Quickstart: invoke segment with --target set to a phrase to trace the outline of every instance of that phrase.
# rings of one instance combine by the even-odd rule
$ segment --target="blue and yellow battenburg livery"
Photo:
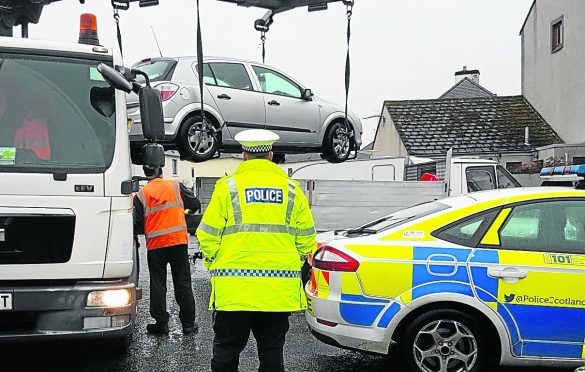
[[[456,366],[459,349],[442,341],[422,346],[414,344],[431,329],[440,327],[441,311],[448,318],[450,309],[465,313],[477,323],[467,326],[464,318],[459,319],[456,326],[470,341],[481,338],[473,334],[474,327],[492,336],[488,345],[490,354],[498,353],[497,362],[503,365],[553,364],[560,366],[579,366],[585,363],[585,191],[552,187],[544,188],[496,190],[450,198],[431,203],[427,209],[423,206],[413,207],[413,215],[399,220],[388,228],[370,235],[332,241],[320,245],[313,256],[311,279],[306,286],[308,303],[307,320],[316,337],[333,345],[385,354],[395,343],[414,342],[403,350],[414,350],[412,359],[421,371],[441,371],[441,357],[446,366]],[[428,330],[421,326],[421,337],[403,334],[408,325],[431,313]],[[467,356],[463,368],[473,369],[483,360]],[[475,351],[468,345],[469,353],[487,353],[478,342]]]

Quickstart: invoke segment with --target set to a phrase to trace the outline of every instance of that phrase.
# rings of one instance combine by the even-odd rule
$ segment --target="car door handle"
[[[270,102],[269,100],[268,105],[275,106],[280,106],[280,103],[278,101],[274,100],[271,101]]]
[[[231,97],[229,95],[225,94],[221,94],[217,96],[218,99],[229,100],[231,100]]]
[[[527,272],[522,271],[518,270],[490,270],[488,274],[489,274],[489,276],[494,278],[511,279],[525,279],[527,276]]]

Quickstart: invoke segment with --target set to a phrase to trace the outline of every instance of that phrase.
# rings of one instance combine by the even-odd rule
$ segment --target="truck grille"
[[[15,215],[11,216],[0,215],[0,265],[15,264],[37,264],[64,263],[70,261],[75,227],[75,216],[67,215],[54,215],[32,216]]]

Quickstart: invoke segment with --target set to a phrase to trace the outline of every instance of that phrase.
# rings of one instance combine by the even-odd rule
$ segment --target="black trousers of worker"
[[[175,295],[176,300],[180,308],[179,317],[183,327],[189,327],[194,325],[196,312],[194,298],[192,290],[190,269],[188,255],[187,245],[175,245],[177,246],[166,247],[148,251],[147,256],[150,275],[150,314],[156,321],[166,323],[169,319],[169,314],[166,307],[167,279],[167,265],[170,263]]]
[[[285,337],[288,330],[290,313],[284,312],[224,311],[214,311],[213,316],[213,328],[215,335],[213,343],[213,354],[211,366],[213,372],[238,372],[239,356],[246,345],[251,331],[256,339],[260,363],[259,372],[284,372],[283,350],[285,342]]]

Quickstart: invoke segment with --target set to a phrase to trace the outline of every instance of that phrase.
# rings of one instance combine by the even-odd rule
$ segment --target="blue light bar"
[[[540,176],[566,175],[585,176],[585,164],[581,165],[565,166],[549,167],[543,168],[540,173]]]

